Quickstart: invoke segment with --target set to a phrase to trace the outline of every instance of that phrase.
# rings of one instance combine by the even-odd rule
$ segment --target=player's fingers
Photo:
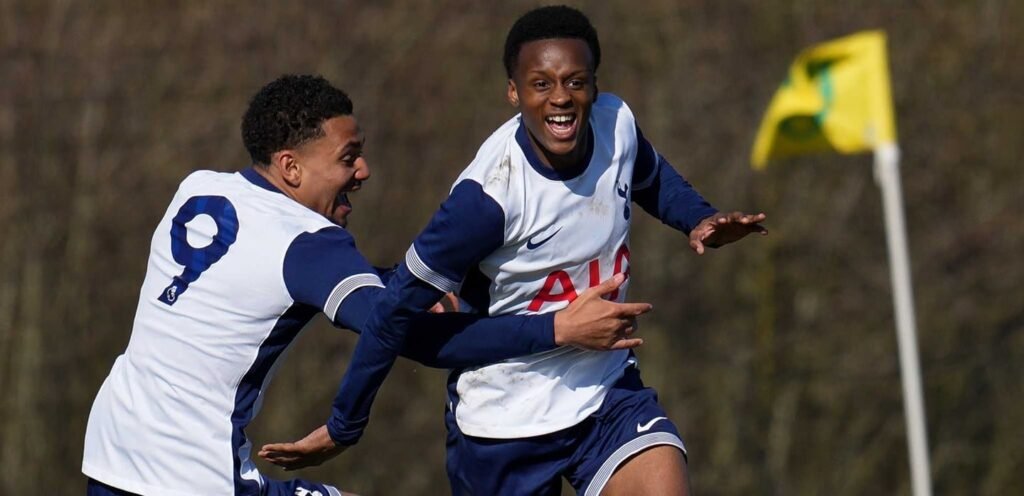
[[[450,311],[454,312],[458,312],[460,309],[459,298],[452,293],[447,293],[445,297],[449,304]]]
[[[603,296],[612,292],[619,288],[626,278],[623,273],[618,273],[591,289],[599,296]],[[591,291],[589,289],[585,294]]]
[[[650,312],[654,307],[648,303],[620,303],[615,305],[614,315],[621,316],[635,317]]]
[[[298,456],[297,452],[290,450],[260,450],[259,456],[267,459],[284,460],[294,458]]]
[[[644,342],[642,338],[631,338],[629,339],[622,339],[613,344],[610,349],[613,350],[632,349],[641,346]]]
[[[690,239],[689,245],[693,251],[699,255],[703,255],[704,251],[704,245],[699,240],[695,239]]]
[[[296,457],[288,456],[272,456],[270,457],[263,457],[264,460],[275,465],[283,467],[288,467],[292,466],[296,463],[297,459]]]
[[[267,444],[261,447],[260,452],[261,456],[264,453],[274,453],[291,452],[295,451],[295,447],[294,443],[275,443],[273,444]]]

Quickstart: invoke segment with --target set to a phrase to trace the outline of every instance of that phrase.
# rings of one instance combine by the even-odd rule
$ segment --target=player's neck
[[[294,188],[289,185],[285,180],[278,175],[273,173],[271,166],[266,167],[257,165],[254,165],[253,168],[257,173],[283,194],[293,200],[301,204],[302,203],[299,199]]]
[[[585,165],[583,161],[587,159],[588,154],[587,151],[591,145],[590,141],[591,137],[589,132],[584,134],[584,141],[578,144],[570,153],[562,155],[552,153],[539,144],[532,134],[528,133],[530,139],[530,143],[537,155],[542,165],[548,168],[563,172],[577,170]]]

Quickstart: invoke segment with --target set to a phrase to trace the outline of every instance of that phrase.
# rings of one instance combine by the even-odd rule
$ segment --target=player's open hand
[[[282,467],[289,471],[319,465],[343,452],[348,447],[336,445],[329,434],[326,426],[321,426],[299,441],[292,443],[265,444],[258,453],[260,457],[269,462]]]
[[[758,223],[765,221],[766,217],[765,213],[747,214],[737,211],[729,213],[717,213],[703,220],[691,231],[689,245],[698,255],[702,255],[707,247],[716,248],[739,240],[751,233],[757,233],[767,236],[768,230]]]
[[[555,343],[561,346],[574,346],[580,348],[594,350],[614,350],[634,348],[643,344],[643,339],[631,337],[637,329],[636,317],[650,311],[654,307],[647,303],[617,303],[605,300],[604,297],[616,291],[625,280],[625,276],[620,273],[596,286],[585,291],[566,308],[556,313],[554,322],[555,328]]]

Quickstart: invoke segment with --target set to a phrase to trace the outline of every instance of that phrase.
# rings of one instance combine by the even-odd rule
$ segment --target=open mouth
[[[567,140],[575,137],[577,126],[577,118],[575,114],[563,114],[559,115],[553,115],[545,117],[544,121],[550,133],[557,139],[562,140]]]
[[[333,222],[343,227],[347,226],[348,215],[352,212],[352,206],[348,198],[347,192],[341,192],[335,198],[330,213],[328,216]]]

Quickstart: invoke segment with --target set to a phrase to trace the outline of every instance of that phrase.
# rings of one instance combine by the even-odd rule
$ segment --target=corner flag
[[[757,134],[751,160],[755,168],[763,169],[769,160],[794,155],[823,151],[850,153],[873,150],[875,157],[875,177],[881,189],[888,245],[895,312],[913,496],[931,496],[931,486],[924,406],[916,331],[899,166],[899,150],[896,137],[884,33],[880,31],[866,31],[815,46],[803,51],[792,65],[787,79],[775,93]]]
[[[811,47],[800,53],[790,68],[787,78],[775,93],[758,131],[751,160],[755,168],[763,169],[769,160],[807,153],[835,151],[843,154],[875,150],[882,144],[895,144],[896,137],[884,33],[880,31],[865,31]]]

